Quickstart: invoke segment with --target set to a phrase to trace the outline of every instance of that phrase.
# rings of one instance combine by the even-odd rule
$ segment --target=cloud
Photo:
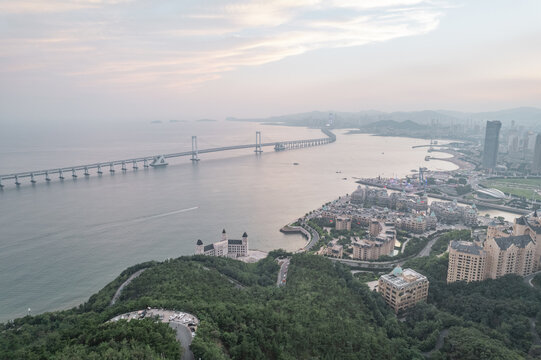
[[[98,7],[106,5],[113,5],[130,1],[132,0],[65,0],[61,1],[49,0],[0,0],[0,13],[8,14],[13,13],[17,14],[26,13],[43,13],[64,12]]]
[[[225,1],[221,0],[187,3],[164,1],[81,0],[61,1],[0,1],[0,19],[8,17],[10,26],[0,36],[0,62],[4,72],[14,73],[40,69],[54,76],[74,79],[84,85],[115,84],[120,87],[146,86],[189,87],[219,78],[221,74],[246,66],[257,66],[320,49],[357,46],[404,37],[424,34],[436,28],[445,8],[445,3],[419,0],[291,0]]]

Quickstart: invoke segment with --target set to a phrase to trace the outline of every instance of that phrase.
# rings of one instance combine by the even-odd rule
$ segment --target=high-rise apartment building
[[[484,148],[482,164],[485,169],[494,169],[496,165],[498,151],[499,145],[499,134],[501,127],[501,121],[487,121]]]
[[[449,253],[449,264],[447,278],[447,282],[461,281],[478,281],[490,278],[495,279],[510,274],[525,276],[530,275],[541,268],[541,218],[536,211],[532,214],[515,219],[512,232],[493,226],[488,226],[486,238],[481,248],[481,240],[479,236],[474,237],[478,240],[474,243],[458,241],[451,242]]]
[[[481,281],[485,279],[486,275],[487,254],[482,247],[472,242],[462,241],[451,241],[449,248],[449,263],[447,277],[447,282],[464,281],[468,282],[475,281]]]
[[[532,166],[532,172],[537,173],[541,173],[541,134],[537,134],[535,144],[534,150],[534,154]]]

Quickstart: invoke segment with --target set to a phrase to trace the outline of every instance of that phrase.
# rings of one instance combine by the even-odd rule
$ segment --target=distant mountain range
[[[382,126],[389,125],[396,127],[404,126],[408,127],[413,126],[411,122],[417,125],[426,125],[435,122],[441,125],[464,124],[478,123],[481,127],[486,120],[500,120],[504,126],[510,126],[513,120],[517,126],[523,126],[531,128],[541,128],[541,109],[532,107],[522,107],[497,111],[472,113],[444,110],[431,110],[404,112],[384,112],[373,110],[354,112],[316,111],[263,118],[241,119],[230,117],[226,120],[279,123],[302,126],[323,126],[328,123],[330,118],[334,119],[335,127],[344,128],[359,128],[374,122]],[[387,121],[406,122],[402,125],[393,124]]]

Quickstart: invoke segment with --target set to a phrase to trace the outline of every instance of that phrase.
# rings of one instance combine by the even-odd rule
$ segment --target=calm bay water
[[[186,158],[172,159],[168,168],[131,170],[98,176],[94,172],[90,178],[67,179],[61,182],[57,179],[48,184],[41,179],[33,187],[27,181],[19,188],[6,181],[0,195],[0,322],[24,315],[29,307],[35,313],[76,306],[117,276],[125,268],[143,261],[164,259],[193,253],[198,238],[208,243],[219,239],[222,228],[226,228],[231,238],[238,238],[245,230],[248,234],[250,247],[266,251],[277,248],[295,250],[304,245],[304,238],[295,235],[285,236],[278,231],[280,227],[322,204],[355,189],[354,177],[383,176],[403,176],[422,165],[437,170],[452,170],[455,165],[440,161],[425,162],[426,148],[412,148],[427,141],[405,138],[385,138],[366,135],[344,135],[345,131],[337,131],[337,143],[318,147],[279,152],[268,149],[259,157],[250,150],[201,155],[201,162],[194,165]],[[320,130],[230,122],[180,122],[159,124],[139,123],[127,125],[83,125],[35,129],[14,128],[0,133],[0,174],[162,153],[185,151],[191,149],[191,135],[198,135],[200,148],[255,142],[255,130],[262,130],[263,142],[321,137]]]

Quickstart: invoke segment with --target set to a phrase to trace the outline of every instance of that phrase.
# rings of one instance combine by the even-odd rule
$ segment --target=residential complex
[[[361,239],[357,237],[353,242],[353,250],[352,259],[369,260],[375,260],[384,255],[392,255],[393,253],[396,240],[396,233],[393,222],[382,222],[375,220],[371,220],[369,228],[369,235],[367,238]]]
[[[508,274],[514,274],[522,276],[530,275],[541,267],[541,219],[535,211],[531,216],[523,216],[516,219],[511,231],[500,226],[488,226],[486,238],[483,243],[479,242],[480,237],[476,237],[477,243],[452,241],[449,252],[449,264],[447,281],[452,282],[461,280],[470,281],[477,281],[489,278],[495,279]]]
[[[204,245],[202,241],[198,239],[196,246],[196,255],[218,256],[235,258],[238,257],[247,256],[248,252],[248,236],[245,231],[240,240],[234,239],[228,239],[225,229],[222,232],[222,237],[220,241],[208,245]]]
[[[397,313],[405,310],[422,301],[426,301],[428,295],[429,281],[425,276],[411,269],[402,269],[398,266],[391,273],[380,277],[378,283],[378,291],[383,297],[387,304]]]

